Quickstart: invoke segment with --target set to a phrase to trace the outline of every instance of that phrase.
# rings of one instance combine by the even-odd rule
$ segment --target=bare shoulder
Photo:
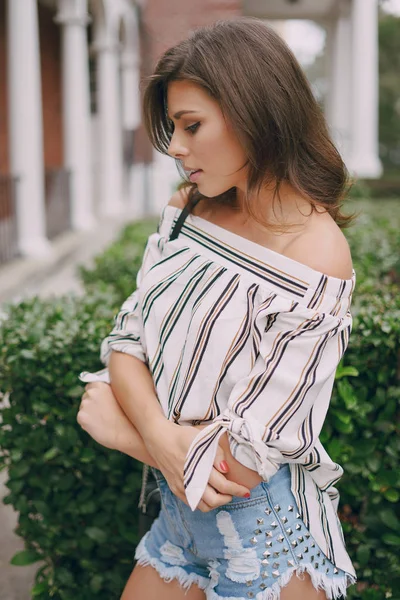
[[[347,240],[340,228],[328,214],[317,214],[305,233],[298,236],[285,248],[285,255],[314,269],[327,275],[341,279],[351,279],[353,272],[353,267],[350,249]]]
[[[170,199],[168,203],[168,205],[169,205],[182,209],[186,206],[188,200],[189,188],[184,188],[175,192]]]

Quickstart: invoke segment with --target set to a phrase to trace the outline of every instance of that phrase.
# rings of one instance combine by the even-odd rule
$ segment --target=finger
[[[202,500],[201,499],[197,507],[197,509],[203,512],[209,512],[214,509],[211,507]]]
[[[85,429],[86,419],[85,414],[83,411],[79,411],[77,415],[77,421],[79,425],[80,425],[82,429]]]
[[[104,382],[91,382],[87,384],[86,383],[85,390],[88,391],[93,390],[100,389],[105,386],[106,386],[110,385]]]
[[[228,503],[232,500],[232,496],[225,494],[220,494],[213,489],[209,484],[205,490],[203,494],[202,499],[205,503],[213,509]]]
[[[93,392],[85,392],[81,399],[81,406],[89,406],[94,399]]]
[[[89,407],[89,400],[87,398],[83,398],[79,406],[79,409],[80,411],[85,410]]]
[[[184,488],[180,489],[175,489],[172,493],[184,503],[188,506],[190,506],[189,505]],[[200,510],[202,512],[208,512],[214,509],[212,508],[214,507],[209,506],[202,498],[196,508],[196,510]]]
[[[222,473],[226,473],[229,472],[229,467],[225,454],[223,450],[220,446],[218,446],[213,465],[216,470]]]
[[[209,484],[220,494],[226,494],[231,496],[248,497],[250,494],[250,490],[244,486],[237,483],[229,480],[223,475],[215,469],[213,469],[210,476],[209,480]]]
[[[98,390],[93,389],[86,391],[84,397],[86,401],[87,402],[88,402],[96,400],[96,398],[99,398],[99,394]]]
[[[207,512],[225,504],[229,503],[232,499],[232,495],[228,494],[221,494],[219,493],[209,485],[207,485],[200,501],[196,508],[203,512]],[[173,489],[170,487],[171,491],[181,500],[188,506],[188,503],[185,490],[178,487]],[[221,474],[220,477],[224,477]]]

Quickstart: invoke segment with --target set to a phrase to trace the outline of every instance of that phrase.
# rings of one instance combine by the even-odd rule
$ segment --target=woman
[[[336,368],[346,348],[351,328],[350,305],[355,279],[349,248],[340,228],[351,220],[339,211],[347,186],[347,171],[327,132],[325,121],[296,60],[280,37],[258,20],[241,18],[200,29],[163,55],[146,87],[143,104],[146,127],[155,149],[174,157],[189,179],[165,207],[157,232],[149,237],[135,292],[122,307],[110,336],[102,343],[102,359],[109,371],[82,376],[88,384],[77,420],[99,443],[118,449],[152,466],[162,494],[162,513],[136,549],[137,564],[122,596],[123,600],[223,600],[274,600],[339,598],[356,579],[337,516],[338,493],[334,486],[342,474],[342,467],[332,462],[318,439],[329,404]],[[178,237],[170,233],[189,210]]]

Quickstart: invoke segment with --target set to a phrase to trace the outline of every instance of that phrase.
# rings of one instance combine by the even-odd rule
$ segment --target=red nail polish
[[[243,496],[246,498],[250,498],[251,494],[249,493],[247,493]]]
[[[227,463],[224,459],[224,461],[221,461],[220,466],[221,470],[225,472],[228,472],[229,468]]]

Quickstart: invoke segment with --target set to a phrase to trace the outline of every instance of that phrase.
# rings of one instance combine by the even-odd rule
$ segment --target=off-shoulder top
[[[148,364],[159,401],[167,418],[182,425],[208,423],[197,435],[187,454],[184,479],[188,503],[194,511],[202,496],[211,471],[219,439],[227,431],[232,455],[245,466],[258,472],[267,481],[283,463],[290,463],[291,485],[303,521],[330,560],[345,571],[354,574],[352,563],[346,551],[341,527],[337,514],[339,495],[335,486],[344,470],[332,461],[318,438],[329,406],[336,369],[347,346],[352,324],[350,305],[356,277],[346,280],[329,276],[192,214],[188,215],[177,238],[169,240],[169,235],[182,210],[168,204],[163,210],[157,232],[149,236],[137,282],[137,289],[125,302],[116,318],[114,328],[101,345],[101,359],[106,366],[112,350],[129,354]],[[82,381],[108,380],[107,369],[95,374],[82,375]]]

